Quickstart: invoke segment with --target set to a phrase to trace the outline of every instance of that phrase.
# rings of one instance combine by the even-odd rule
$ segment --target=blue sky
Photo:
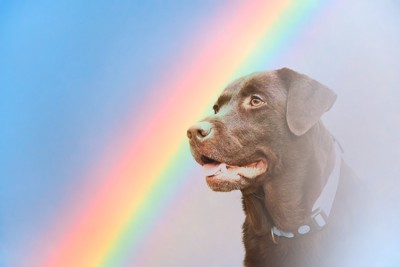
[[[202,29],[202,21],[219,12],[228,1],[67,1],[4,1],[0,7],[0,241],[0,261],[18,267],[18,258],[33,251],[32,242],[37,240],[61,210],[64,202],[79,192],[79,186],[86,172],[107,149],[115,133],[126,127],[126,122],[134,116],[138,123],[128,127],[140,127],[140,121],[146,119],[146,114],[135,111],[135,106],[144,101],[150,101],[147,89],[156,83],[158,75],[165,75],[177,54],[192,52],[186,42],[187,36]],[[397,201],[400,150],[398,138],[400,127],[400,74],[400,27],[399,4],[395,1],[366,2],[358,1],[331,1],[326,10],[310,20],[310,24],[296,34],[291,47],[274,62],[265,63],[265,68],[287,66],[308,74],[326,84],[339,94],[339,98],[332,112],[326,115],[326,123],[338,137],[347,152],[347,159],[356,172],[373,187],[379,185],[380,194],[387,195],[390,200]],[[208,198],[217,200],[227,212],[227,218],[235,218],[239,228],[243,216],[240,207],[232,209],[232,197],[240,205],[236,194],[224,199],[204,190]],[[213,209],[209,203],[199,202],[196,194],[192,200],[194,209],[198,208],[204,214],[219,214],[221,210]],[[240,261],[242,253],[239,234],[233,233],[230,242],[236,245],[233,260]],[[174,262],[176,254],[165,257],[165,262]],[[182,267],[193,255],[178,260]],[[214,267],[222,263],[210,256]],[[383,176],[389,179],[380,183]],[[203,242],[207,244],[207,236]]]

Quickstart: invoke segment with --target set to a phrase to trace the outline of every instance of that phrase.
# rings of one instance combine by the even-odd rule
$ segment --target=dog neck
[[[299,226],[308,224],[310,220],[310,212],[316,200],[320,194],[333,167],[335,159],[335,151],[331,135],[325,129],[322,124],[318,124],[311,131],[293,142],[295,148],[289,158],[282,159],[285,168],[284,172],[278,172],[272,175],[265,181],[263,185],[251,191],[243,192],[243,198],[246,214],[246,221],[253,229],[256,234],[263,235],[268,233],[273,226],[288,232],[296,232]]]

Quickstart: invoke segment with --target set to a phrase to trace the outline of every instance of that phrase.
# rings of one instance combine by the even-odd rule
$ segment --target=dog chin
[[[210,189],[217,192],[229,192],[235,190],[239,190],[246,186],[245,185],[242,180],[242,178],[237,179],[233,179],[225,178],[214,176],[206,176],[206,182]]]

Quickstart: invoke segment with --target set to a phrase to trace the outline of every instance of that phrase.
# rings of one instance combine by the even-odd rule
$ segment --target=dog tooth
[[[257,168],[251,167],[247,167],[245,168],[241,168],[241,171],[240,169],[239,174],[247,178],[254,178],[260,174],[261,174],[261,170]]]
[[[223,164],[220,164],[220,170],[223,172],[227,171],[227,165],[225,163],[221,163]]]

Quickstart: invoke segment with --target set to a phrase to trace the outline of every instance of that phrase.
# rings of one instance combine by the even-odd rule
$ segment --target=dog
[[[243,225],[243,241],[245,249],[244,266],[249,267],[271,266],[275,267],[372,266],[369,256],[359,238],[366,229],[360,222],[364,221],[365,197],[364,186],[352,171],[341,158],[342,149],[320,120],[321,116],[332,107],[337,97],[335,93],[317,81],[288,68],[283,68],[267,72],[258,72],[235,80],[225,88],[213,107],[214,115],[206,118],[188,129],[187,133],[193,158],[204,168],[206,181],[211,190],[226,192],[239,189],[242,193],[242,200],[245,217]]]

